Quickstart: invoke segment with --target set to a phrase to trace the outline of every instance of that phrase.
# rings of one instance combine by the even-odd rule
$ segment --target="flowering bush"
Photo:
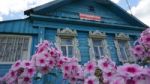
[[[136,44],[134,48],[132,50],[135,57],[139,63],[146,64],[150,63],[150,28],[147,29],[141,33],[141,37],[137,40],[135,44]]]
[[[60,49],[56,48],[53,44],[47,41],[44,41],[38,45],[36,53],[33,55],[31,60],[21,60],[17,61],[14,63],[9,71],[4,77],[0,78],[0,84],[32,84],[32,79],[35,75],[36,73],[40,73],[43,75],[47,74],[56,68],[62,71],[63,77],[63,79],[70,80],[68,81],[72,84],[149,84],[150,82],[150,68],[139,66],[141,65],[135,64],[130,64],[126,63],[126,64],[120,66],[116,66],[115,62],[113,62],[110,58],[106,57],[97,61],[93,60],[88,61],[84,66],[82,66],[78,63],[78,59],[74,58],[75,57],[70,58],[63,56],[63,55]],[[148,29],[142,33],[140,38],[137,43],[138,45],[135,46],[132,51],[133,51],[134,55],[137,59],[138,60],[144,60],[150,57],[150,29]]]

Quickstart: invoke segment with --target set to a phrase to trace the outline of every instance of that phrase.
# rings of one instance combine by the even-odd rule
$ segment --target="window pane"
[[[104,56],[103,49],[103,47],[99,47],[100,51],[100,55],[103,56]]]
[[[23,43],[23,49],[25,52],[28,48],[29,42],[28,43],[29,39],[30,38],[24,38]]]
[[[71,38],[62,38],[61,41],[62,50],[65,56],[67,56],[72,57],[73,55],[73,39]]]
[[[95,58],[98,59],[99,59],[100,55],[99,54],[98,47],[94,47]]]
[[[66,46],[61,46],[61,50],[62,50],[64,56],[67,56],[67,53]]]
[[[124,60],[127,60],[126,53],[124,48],[120,48],[121,56]]]
[[[66,39],[62,39],[61,41],[61,45],[72,45],[72,39],[68,38]]]
[[[73,56],[73,47],[72,46],[68,46],[68,56],[71,57]]]
[[[1,35],[0,38],[0,48],[1,46],[0,51],[0,62],[12,62],[16,61],[23,58],[22,57],[22,56],[26,56],[28,55],[24,55],[23,52],[24,39],[27,38],[28,38],[26,41],[27,45],[26,44],[27,50],[28,53],[28,47],[29,41],[29,37],[20,36],[10,35]]]
[[[93,43],[93,45],[96,46],[101,46],[101,40],[95,40],[94,38]]]
[[[122,59],[127,60],[127,53],[129,53],[125,51],[127,51],[127,45],[126,47],[127,41],[120,40],[119,42],[118,40],[120,49],[121,57]]]
[[[96,59],[100,59],[102,55],[103,56],[104,55],[103,52],[102,40],[100,39],[93,39],[93,45]]]

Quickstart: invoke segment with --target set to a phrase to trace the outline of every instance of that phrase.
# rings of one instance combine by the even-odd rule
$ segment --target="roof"
[[[32,24],[31,24],[29,19],[27,18],[23,19],[11,20],[4,21],[1,21],[0,24],[0,32],[2,33],[6,33],[10,34],[14,33],[23,34],[38,34],[38,30],[32,27]]]
[[[93,0],[98,3],[103,4],[110,9],[115,12],[118,13],[119,16],[123,18],[128,19],[132,24],[132,22],[138,26],[148,28],[146,27],[150,27],[148,26],[132,15],[130,14],[119,6],[112,2],[113,1],[107,0]],[[29,15],[33,13],[40,12],[44,13],[48,11],[46,10],[54,10],[65,5],[69,4],[74,1],[79,1],[77,0],[55,0],[53,1],[40,6],[27,10],[24,12],[26,15]]]

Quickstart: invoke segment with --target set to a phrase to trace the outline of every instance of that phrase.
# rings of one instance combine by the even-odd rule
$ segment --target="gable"
[[[103,0],[103,2],[100,0],[56,0],[57,3],[52,7],[53,6],[45,7],[45,8],[42,6],[38,8],[33,12],[32,13],[39,15],[47,16],[52,17],[58,17],[62,18],[73,19],[80,20],[80,18],[79,14],[81,13],[91,15],[97,16],[101,17],[101,21],[99,22],[103,23],[119,25],[137,26],[142,27],[146,27],[146,25],[145,25],[139,21],[135,18],[130,18],[133,16],[130,16],[124,12],[118,11],[117,11],[116,7],[117,9],[116,5],[108,3],[105,3],[109,1],[107,0]],[[90,12],[89,9],[90,6],[94,7],[94,12]],[[53,1],[52,5],[54,3]],[[49,3],[48,4],[49,6]]]
[[[80,18],[79,14],[82,13],[84,14],[97,16],[101,17],[101,22],[104,23],[115,24],[128,25],[132,25],[130,24],[126,21],[123,19],[119,17],[113,12],[109,9],[104,6],[103,4],[99,4],[95,2],[92,2],[92,5],[90,1],[86,1],[86,2],[83,0],[81,1],[75,2],[70,4],[57,9],[58,10],[56,10],[52,12],[50,12],[47,14],[45,15],[52,16],[59,16],[69,18],[80,19]],[[94,7],[94,12],[90,12],[89,10],[90,6]]]

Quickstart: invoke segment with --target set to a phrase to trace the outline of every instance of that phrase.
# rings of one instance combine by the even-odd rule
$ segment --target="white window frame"
[[[69,28],[64,28],[66,29],[57,29],[56,43],[57,48],[61,49],[61,39],[66,38],[72,38],[73,40],[73,57],[76,57],[80,62],[81,60],[81,56],[80,51],[78,47],[79,46],[78,41],[76,37],[77,37],[77,31],[75,30],[73,30]]]
[[[105,56],[101,54],[103,53],[104,54],[104,48],[103,39],[92,39],[93,44],[93,48],[95,51],[94,47],[96,47],[98,50],[99,58],[102,58],[102,56]],[[97,46],[94,45],[94,40],[98,40],[101,41],[101,45]],[[94,50],[95,57],[96,59],[96,55]],[[102,52],[101,51],[100,47],[101,49],[102,47]]]
[[[130,50],[128,49],[131,49],[130,43],[130,39],[129,36],[123,33],[118,33],[120,34],[115,34],[115,40],[114,41],[117,52],[117,56],[118,56],[120,62],[125,63],[130,62],[134,62],[135,61],[133,57],[134,56],[130,56],[132,55]],[[124,47],[129,48],[125,51],[126,53],[125,52],[126,55],[126,59],[128,60],[124,60],[121,56],[120,45],[119,41],[126,41],[126,45],[125,43],[126,46]]]
[[[0,34],[0,37],[7,37],[8,38],[8,37],[21,37],[21,38],[29,38],[28,49],[26,52],[25,51],[24,52],[22,51],[22,59],[20,59],[20,60],[27,60],[27,59],[30,59],[30,53],[31,53],[32,36],[26,36],[26,35],[10,35],[10,34]],[[15,63],[15,61],[14,62],[0,62],[0,64],[12,64]],[[16,60],[16,61],[18,61]],[[18,59],[19,60],[19,59]]]
[[[65,56],[69,57],[68,53],[69,55],[69,52],[68,47],[71,46],[73,48],[74,48],[73,41],[74,43],[74,38],[71,38],[67,37],[69,38],[64,38],[62,36],[61,41],[62,43],[62,38],[63,40],[66,39],[71,39],[72,41],[72,45],[63,45],[61,44],[60,47],[62,47],[62,46],[66,48],[66,53],[67,55]],[[72,53],[73,55],[73,50]]]
[[[102,53],[105,54],[103,55],[109,57],[110,59],[110,53],[109,52],[107,43],[106,38],[107,37],[105,33],[103,32],[101,32],[97,30],[95,31],[90,31],[89,34],[89,40],[88,38],[89,44],[89,48],[90,60],[97,60],[95,56],[94,45],[93,47],[94,43],[93,45],[93,39],[97,39],[102,41],[102,43],[103,51],[106,51]]]

